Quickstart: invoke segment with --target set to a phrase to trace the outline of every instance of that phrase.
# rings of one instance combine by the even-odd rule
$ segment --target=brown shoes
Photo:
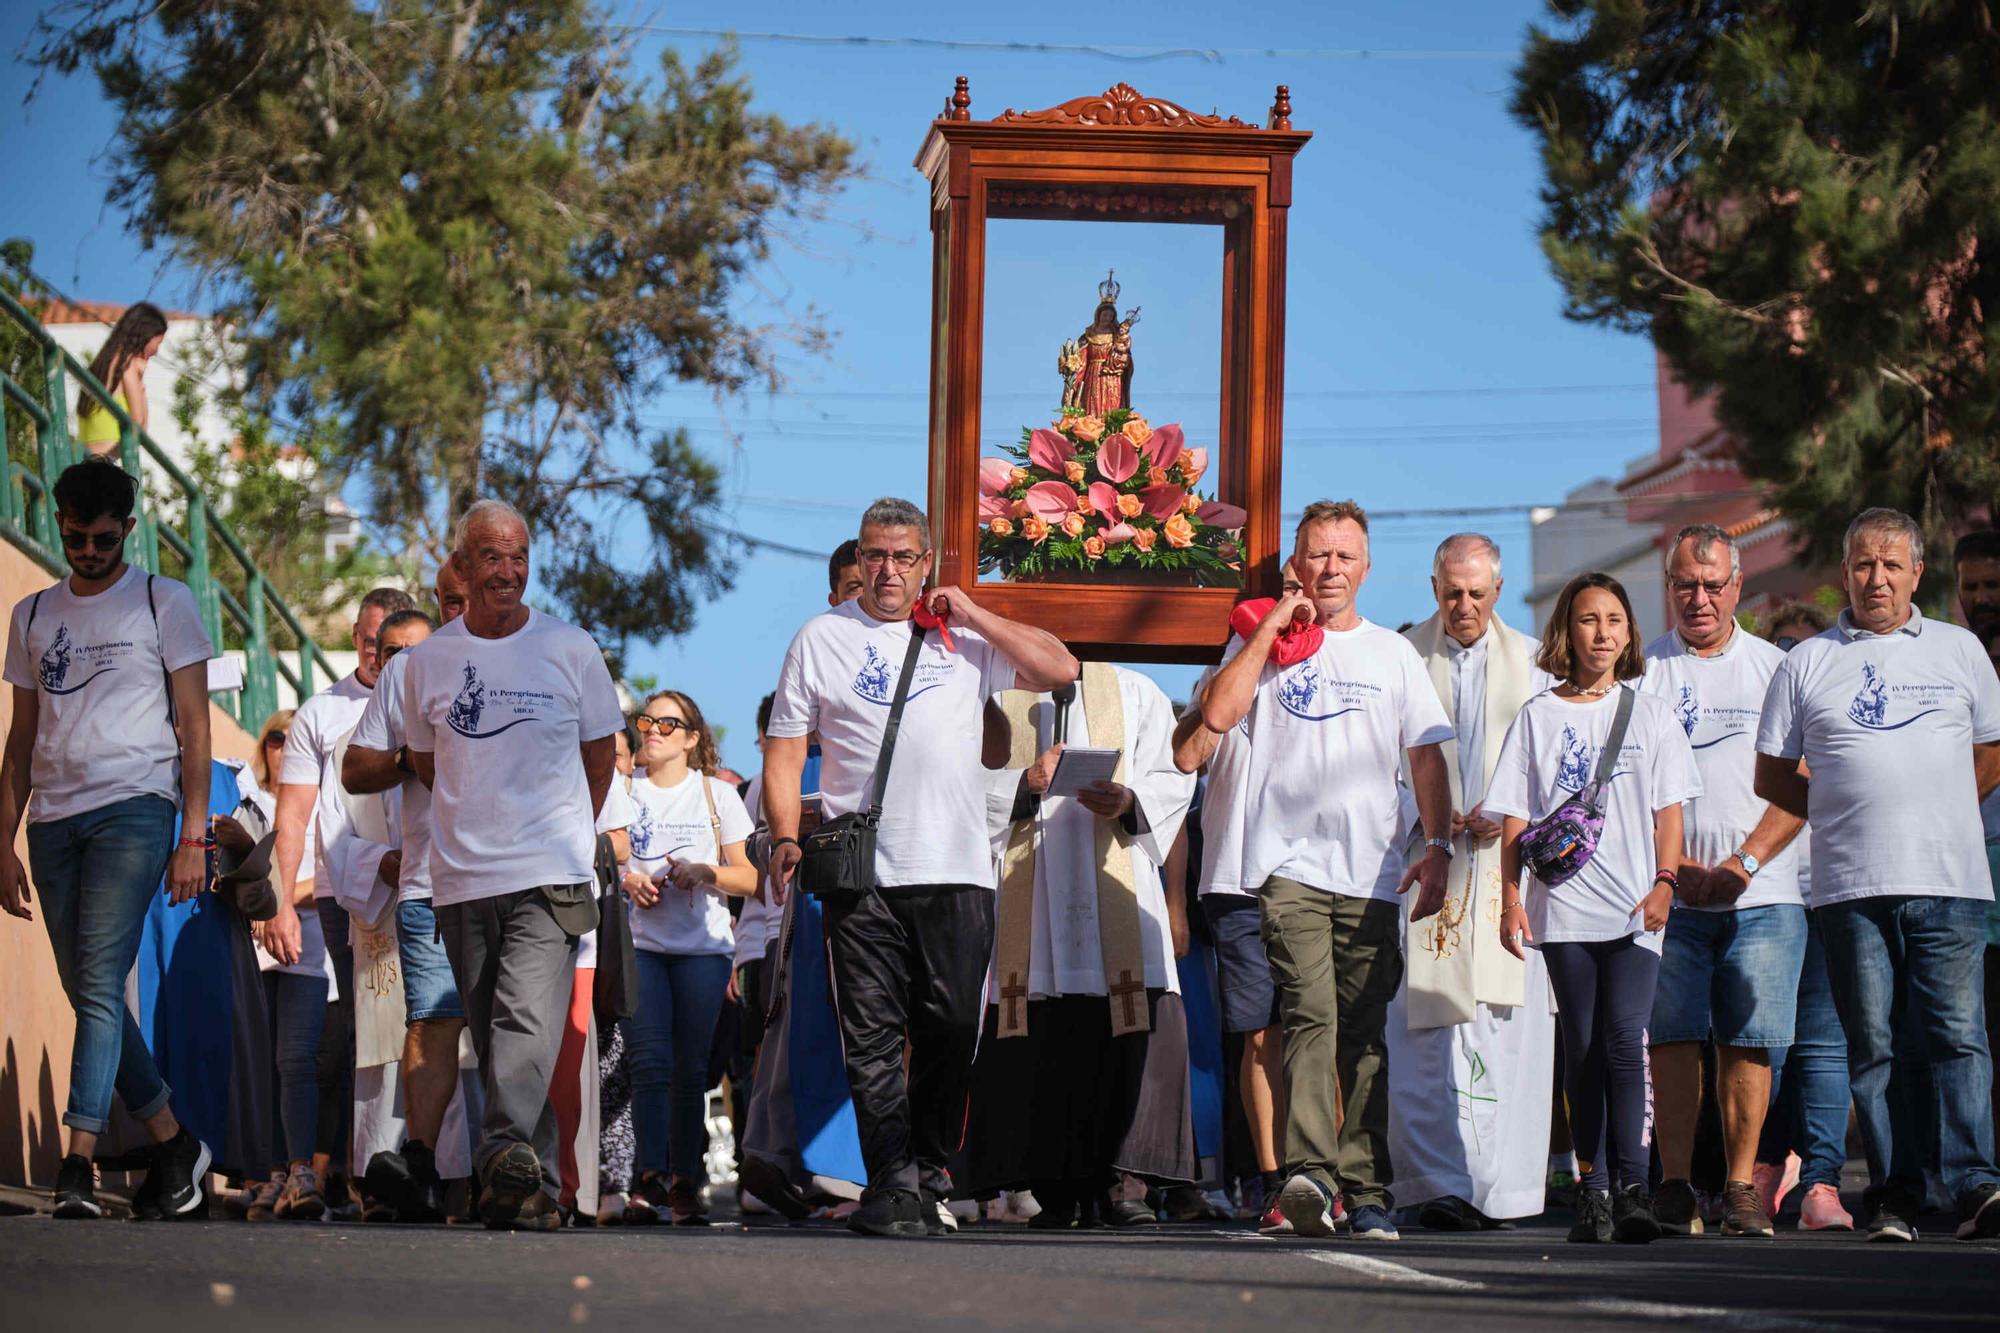
[[[1774,1226],[1753,1183],[1732,1180],[1725,1183],[1722,1194],[1723,1216],[1721,1223],[1721,1235],[1731,1237],[1774,1237]]]

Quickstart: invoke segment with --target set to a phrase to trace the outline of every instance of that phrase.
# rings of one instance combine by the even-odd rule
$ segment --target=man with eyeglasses
[[[1684,806],[1684,856],[1666,933],[1649,1035],[1663,1184],[1655,1195],[1656,1215],[1669,1234],[1701,1234],[1705,1225],[1691,1179],[1695,1126],[1703,1096],[1702,1045],[1714,1039],[1726,1159],[1721,1231],[1724,1236],[1772,1237],[1771,1202],[1755,1188],[1755,1156],[1771,1095],[1771,1060],[1792,1042],[1807,928],[1793,842],[1804,823],[1755,792],[1755,733],[1768,685],[1786,655],[1736,624],[1742,586],[1740,555],[1733,537],[1712,523],[1681,529],[1669,549],[1664,574],[1675,626],[1648,646],[1642,688],[1672,705],[1693,749],[1704,792]]]
[[[207,838],[188,830],[175,842],[176,811],[207,812],[211,771],[206,665],[213,648],[188,587],[127,565],[121,549],[135,526],[136,482],[111,461],[95,459],[66,468],[52,488],[69,576],[13,607],[4,673],[13,690],[11,723],[0,773],[0,906],[17,918],[33,920],[29,875],[12,850],[25,812],[29,858],[62,983],[76,1020],[65,1122],[70,1136],[54,1190],[55,1217],[101,1218],[91,1161],[116,1093],[153,1140],[153,1166],[141,1190],[169,1218],[198,1210],[211,1151],[177,1122],[169,1091],[123,998],[150,901],[164,874],[172,903],[186,903],[205,887]]]
[[[1076,679],[1077,661],[1052,634],[993,615],[957,588],[923,591],[934,560],[924,513],[906,500],[884,498],[863,513],[858,539],[862,593],[806,623],[787,651],[765,748],[763,795],[773,834],[772,881],[782,893],[799,863],[800,781],[811,733],[822,743],[822,801],[828,819],[868,808],[874,771],[914,622],[927,628],[881,805],[874,892],[827,905],[826,920],[845,1059],[869,1181],[849,1227],[864,1234],[913,1237],[944,1230],[935,1206],[952,1188],[945,1160],[960,1144],[995,918],[981,745],[985,703],[1005,688],[1051,691]]]

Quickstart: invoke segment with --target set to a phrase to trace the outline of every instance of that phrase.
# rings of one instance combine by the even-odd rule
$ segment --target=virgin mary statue
[[[1059,354],[1058,368],[1065,380],[1062,405],[1095,416],[1131,405],[1131,383],[1134,367],[1130,333],[1140,314],[1136,307],[1120,319],[1115,304],[1121,289],[1112,271],[1098,287],[1099,300],[1092,324],[1078,339],[1066,341]]]

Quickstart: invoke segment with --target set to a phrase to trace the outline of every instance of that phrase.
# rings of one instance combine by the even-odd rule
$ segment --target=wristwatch
[[[1760,868],[1760,861],[1744,849],[1740,848],[1732,854],[1743,866],[1746,879],[1753,877],[1757,874]]]
[[[1454,856],[1454,847],[1450,839],[1431,837],[1426,839],[1426,847],[1435,848],[1444,852],[1447,857]]]
[[[400,771],[406,774],[414,774],[414,768],[409,756],[409,751],[407,745],[398,747],[393,756],[394,766]]]

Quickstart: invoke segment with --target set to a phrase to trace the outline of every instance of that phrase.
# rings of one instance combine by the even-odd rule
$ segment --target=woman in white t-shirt
[[[1517,959],[1524,945],[1540,948],[1556,995],[1564,1044],[1564,1077],[1573,1137],[1579,1160],[1589,1164],[1579,1183],[1571,1241],[1644,1243],[1661,1235],[1647,1182],[1645,1037],[1682,847],[1682,803],[1702,790],[1685,733],[1665,700],[1622,685],[1645,671],[1630,601],[1621,585],[1608,574],[1588,573],[1571,580],[1558,597],[1536,664],[1562,683],[1528,701],[1508,730],[1484,803],[1487,813],[1503,816],[1501,943]],[[1524,902],[1521,839],[1528,822],[1543,819],[1593,780],[1623,696],[1633,705],[1616,764],[1602,792],[1602,833],[1590,861],[1556,888],[1530,880]]]
[[[655,1222],[666,1209],[675,1225],[705,1225],[699,1190],[703,1120],[710,1049],[730,976],[734,945],[732,922],[723,895],[748,896],[757,888],[757,874],[744,849],[753,824],[735,789],[714,777],[718,752],[699,709],[685,693],[666,691],[652,696],[634,721],[640,736],[639,761],[646,773],[632,784],[637,813],[629,828],[632,866],[621,881],[630,901],[638,980],[638,1007],[626,1031],[638,1173],[625,1221],[634,1225]]]

